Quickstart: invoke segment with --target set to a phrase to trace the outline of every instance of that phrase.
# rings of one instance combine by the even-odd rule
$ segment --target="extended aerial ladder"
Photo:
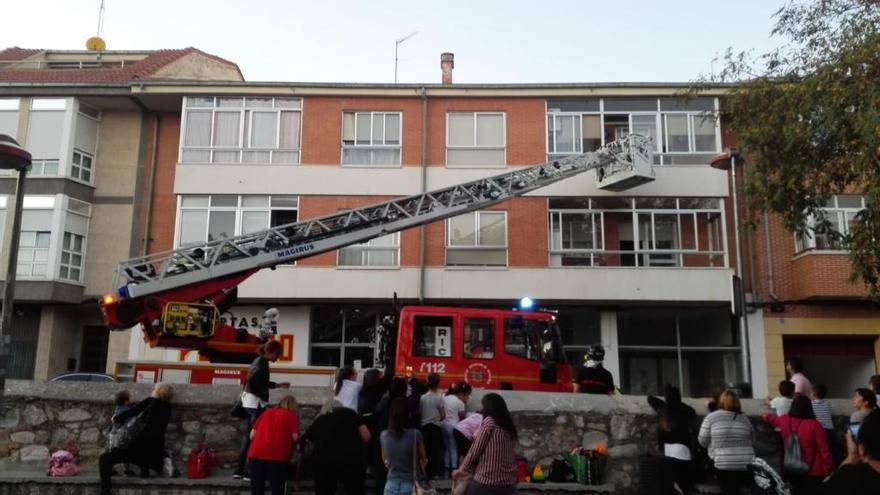
[[[257,271],[364,242],[385,235],[485,208],[590,170],[597,170],[598,187],[618,191],[653,180],[652,157],[653,142],[648,138],[632,134],[592,152],[570,156],[529,167],[436,190],[238,236],[122,261],[115,274],[116,292],[103,296],[101,308],[106,324],[112,329],[122,330],[141,325],[147,341],[153,346],[196,350],[212,361],[249,362],[259,344],[272,336],[270,331],[253,336],[220,322],[219,314],[236,303],[236,287]]]

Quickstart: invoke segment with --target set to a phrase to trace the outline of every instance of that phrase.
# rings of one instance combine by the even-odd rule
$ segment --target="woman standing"
[[[370,434],[362,419],[355,410],[343,406],[334,399],[324,406],[324,414],[317,417],[307,431],[305,436],[314,444],[315,480],[315,495],[333,495],[339,482],[343,483],[345,491],[348,495],[362,495],[364,482],[364,448],[370,440]]]
[[[445,409],[445,417],[441,426],[443,430],[445,445],[445,450],[444,463],[449,473],[458,467],[458,451],[455,438],[453,433],[457,424],[466,416],[467,403],[469,399],[472,389],[468,383],[464,382],[459,382],[449,389],[444,399]]]
[[[102,495],[110,495],[112,470],[114,464],[126,462],[140,465],[142,478],[148,476],[149,468],[161,473],[165,453],[164,443],[166,430],[170,417],[171,409],[170,402],[173,396],[173,389],[170,385],[163,383],[157,383],[154,388],[150,397],[143,400],[130,409],[112,418],[113,422],[118,425],[123,425],[131,418],[138,418],[140,429],[139,433],[128,443],[112,449],[102,454],[99,459],[99,470]]]
[[[444,470],[444,464],[445,448],[442,424],[446,416],[444,400],[439,389],[440,376],[436,373],[432,373],[427,376],[426,383],[429,391],[420,397],[421,431],[424,439],[428,457],[427,475],[429,479],[441,475]]]
[[[334,399],[344,406],[356,412],[358,411],[358,404],[361,388],[361,384],[357,382],[357,371],[351,366],[345,366],[337,371],[336,379],[334,387]]]
[[[289,383],[276,383],[271,381],[269,363],[274,362],[280,357],[283,349],[280,341],[270,340],[258,349],[258,356],[249,367],[246,382],[241,396],[242,404],[248,415],[248,423],[242,440],[238,464],[237,468],[233,475],[234,479],[245,479],[249,476],[246,470],[248,449],[250,445],[250,433],[256,421],[269,402],[269,390],[276,388],[289,388]]]
[[[388,470],[387,480],[384,485],[384,495],[409,495],[413,493],[413,486],[415,478],[419,473],[414,472],[416,458],[422,470],[427,466],[427,456],[419,429],[409,428],[409,412],[408,403],[405,398],[397,398],[391,403],[390,410],[388,429],[381,433],[381,452],[383,461]]]
[[[855,410],[851,415],[850,420],[850,424],[853,425],[860,424],[877,406],[876,397],[872,391],[866,388],[860,388],[855,391],[852,401],[853,406]]]
[[[251,440],[248,455],[251,473],[251,495],[261,495],[265,493],[265,485],[268,480],[272,495],[283,495],[285,491],[285,485],[290,468],[290,460],[295,447],[299,439],[300,425],[296,410],[297,404],[293,395],[287,395],[281,399],[277,407],[267,410],[259,416],[250,433]]]
[[[731,391],[724,391],[719,398],[717,410],[706,416],[700,428],[698,438],[699,444],[708,449],[709,456],[714,462],[723,495],[737,495],[741,488],[750,486],[751,480],[747,467],[755,456],[753,445],[753,428],[747,417],[742,414],[740,402],[736,394]]]
[[[663,469],[661,473],[662,487],[662,494],[677,494],[674,485],[678,485],[682,495],[691,495],[694,481],[693,442],[695,435],[693,424],[696,414],[695,410],[682,402],[680,390],[672,385],[665,385],[663,399],[649,396],[648,401],[654,410],[658,412],[658,440],[660,451],[663,456]]]
[[[764,416],[765,421],[779,430],[782,436],[783,445],[787,446],[791,435],[796,433],[803,455],[803,460],[811,467],[807,474],[788,474],[787,476],[791,483],[794,495],[813,495],[824,478],[830,474],[832,469],[832,459],[823,427],[815,418],[810,399],[802,395],[797,395],[793,400],[788,414],[784,416],[778,416],[774,414],[768,414]]]
[[[467,495],[508,495],[516,492],[517,472],[515,455],[517,435],[517,431],[504,399],[497,393],[489,393],[483,397],[481,405],[484,418],[471,447],[460,468],[453,472],[453,480],[462,480],[472,475],[473,479],[468,483]]]

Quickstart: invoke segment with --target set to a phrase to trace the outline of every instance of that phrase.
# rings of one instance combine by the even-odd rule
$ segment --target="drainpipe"
[[[421,165],[420,184],[420,193],[426,193],[426,179],[428,152],[428,105],[428,101],[426,89],[422,87],[420,93],[422,101],[422,130],[423,134],[422,139]],[[419,303],[424,302],[425,284],[425,263],[426,241],[426,227],[423,225],[419,227],[419,263],[417,295]]]
[[[780,299],[775,292],[774,277],[774,272],[770,238],[769,215],[765,210],[763,214],[763,219],[765,239],[765,250],[767,266],[767,275],[768,293],[771,299],[775,302],[780,302]]]
[[[149,177],[147,183],[147,188],[145,202],[145,212],[144,231],[141,250],[141,256],[148,255],[150,234],[152,209],[152,196],[155,184],[155,174],[157,166],[157,151],[159,123],[159,117],[157,113],[152,113],[153,119],[153,130]]]

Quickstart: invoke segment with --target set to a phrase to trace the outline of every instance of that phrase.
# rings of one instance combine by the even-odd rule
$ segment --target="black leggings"
[[[335,495],[338,481],[341,481],[347,495],[363,495],[365,473],[364,472],[364,467],[361,463],[343,464],[324,464],[318,463],[315,467],[315,495]]]
[[[662,457],[662,469],[660,475],[662,486],[662,492],[664,495],[677,494],[678,492],[673,486],[677,484],[681,491],[682,495],[690,495],[693,491],[694,477],[694,465],[692,461],[686,461],[670,457]]]
[[[472,440],[468,440],[466,436],[456,429],[457,430],[453,430],[453,436],[455,440],[459,457],[465,457],[467,454],[472,443]]]
[[[161,473],[163,461],[163,457],[159,457],[144,464],[143,454],[136,455],[136,449],[124,448],[115,448],[100,455],[99,460],[99,470],[101,495],[109,495],[111,492],[111,479],[114,465],[119,463],[128,462],[138,464],[142,469],[151,468]]]
[[[747,471],[732,471],[718,470],[717,473],[721,489],[722,495],[739,495],[742,488],[747,488],[751,487],[752,481],[752,475]]]
[[[251,486],[251,491],[252,495],[263,495],[265,492],[266,481],[268,481],[270,486],[270,493],[273,495],[284,495],[287,480],[290,469],[289,463],[276,461],[269,461],[257,459],[249,459]]]
[[[426,424],[421,427],[421,430],[425,445],[428,461],[426,472],[429,479],[443,474],[444,470],[445,443],[442,428],[433,424]]]

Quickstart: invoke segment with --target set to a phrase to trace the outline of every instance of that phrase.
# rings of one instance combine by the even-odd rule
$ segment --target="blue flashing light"
[[[118,289],[118,294],[120,298],[125,299],[129,298],[130,294],[127,286],[123,286]]]
[[[534,301],[530,298],[528,297],[524,297],[520,299],[519,304],[520,309],[524,310],[528,310],[532,309],[534,305]]]

